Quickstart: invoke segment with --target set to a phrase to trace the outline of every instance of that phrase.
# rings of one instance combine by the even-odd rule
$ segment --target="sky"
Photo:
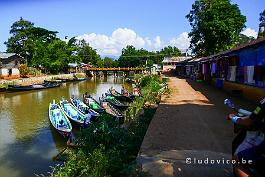
[[[121,54],[121,49],[129,45],[133,45],[137,48],[143,48],[154,51],[159,50],[165,46],[170,45],[175,46],[184,51],[189,47],[189,41],[188,34],[191,28],[185,16],[189,13],[194,0],[100,0],[0,0],[0,51],[4,52],[7,49],[4,43],[10,36],[9,32],[11,25],[21,17],[32,22],[37,26],[59,32],[59,38],[64,39],[66,35],[70,38],[75,36],[79,39],[85,39],[92,47],[96,48],[100,55],[104,55],[117,56]],[[242,14],[247,17],[246,27],[242,33],[249,36],[257,37],[259,13],[265,9],[264,0],[252,0],[251,2],[247,0],[232,0],[232,3],[238,4]]]

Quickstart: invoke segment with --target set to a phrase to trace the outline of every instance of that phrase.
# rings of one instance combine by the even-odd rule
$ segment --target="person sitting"
[[[245,165],[238,163],[234,166],[234,171],[237,176],[244,177],[249,176],[248,174],[253,172],[247,170],[253,168],[255,172],[262,176],[265,176],[265,170],[264,166],[265,162],[265,140],[264,136],[265,132],[265,97],[259,104],[253,112],[248,116],[239,117],[234,114],[229,114],[228,119],[237,124],[247,128],[246,136],[244,140],[237,148],[232,158],[239,162],[243,159],[247,161],[251,160],[252,164],[247,164]]]

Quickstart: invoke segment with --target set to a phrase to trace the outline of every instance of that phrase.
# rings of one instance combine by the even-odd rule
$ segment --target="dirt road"
[[[231,165],[226,162],[218,163],[217,159],[222,161],[231,159],[231,144],[234,136],[233,131],[233,124],[225,119],[230,110],[223,105],[223,100],[230,96],[222,91],[204,83],[198,83],[193,81],[171,77],[169,83],[169,87],[172,91],[171,96],[163,96],[161,102],[153,119],[150,124],[140,150],[138,157],[139,162],[143,165],[144,170],[148,171],[153,177],[164,177],[181,176],[185,177],[208,176],[232,176],[232,170]],[[238,105],[251,110],[255,105],[239,98],[232,98]],[[202,164],[199,163],[203,160]]]

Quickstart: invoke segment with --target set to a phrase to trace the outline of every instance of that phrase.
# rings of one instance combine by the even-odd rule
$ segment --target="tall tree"
[[[194,53],[198,56],[204,56],[214,54],[224,50],[226,50],[234,46],[237,40],[238,40],[239,34],[245,26],[246,17],[242,15],[237,4],[231,4],[230,0],[196,0],[192,6],[192,10],[190,12],[186,17],[190,23],[192,29],[189,35],[191,38],[191,43],[190,47]]]
[[[13,52],[21,55],[25,60],[21,62],[27,62],[30,66],[31,64],[31,60],[33,56],[35,41],[47,42],[51,42],[52,40],[56,38],[56,33],[58,33],[54,31],[50,31],[46,29],[38,27],[34,27],[34,23],[33,23],[29,21],[25,20],[21,17],[20,20],[17,21],[12,24],[10,32],[11,36],[5,44],[6,44],[7,48],[7,52]]]
[[[165,47],[159,51],[154,52],[154,51],[151,52],[144,49],[136,49],[134,46],[130,45],[125,48],[122,49],[122,53],[118,61],[120,67],[137,67],[150,66],[154,64],[161,64],[162,60],[163,60],[164,56],[180,56],[181,54],[180,50],[176,47],[168,46]]]
[[[109,67],[109,68],[113,67],[117,67],[117,61],[109,57],[105,57],[103,60],[103,66],[107,68]]]
[[[248,43],[256,39],[252,36],[247,36],[243,34],[239,34],[239,39],[238,37],[237,45],[240,45]]]
[[[259,20],[260,22],[260,27],[258,37],[262,37],[265,36],[265,31],[264,26],[265,28],[264,22],[265,24],[265,10],[259,14],[260,16]]]
[[[57,73],[61,71],[67,71],[68,67],[68,63],[77,62],[79,58],[75,55],[73,55],[73,51],[76,49],[72,47],[69,47],[67,43],[64,41],[58,39],[48,43],[43,43],[39,41],[35,42],[35,49],[33,54],[32,65],[32,66],[37,67],[41,65],[43,69],[44,68],[45,72],[52,73]]]
[[[125,46],[127,47],[122,49],[122,53],[118,60],[119,66],[122,67],[133,67],[144,66],[150,55],[150,52],[144,49],[137,49],[133,46],[132,45]]]
[[[162,49],[161,50],[159,53],[165,56],[180,56],[181,54],[181,52],[178,48],[174,46],[174,47],[171,46],[167,46]]]
[[[264,22],[265,20],[265,9],[264,11],[260,13],[260,17],[259,20],[260,22]]]
[[[80,42],[79,40],[79,46],[78,44],[79,48],[78,54],[79,58],[80,56],[81,62],[88,64],[91,64],[95,66],[102,65],[102,63],[98,61],[102,59],[100,57],[98,53],[97,55],[97,51],[90,46],[89,45],[85,40],[81,40]]]

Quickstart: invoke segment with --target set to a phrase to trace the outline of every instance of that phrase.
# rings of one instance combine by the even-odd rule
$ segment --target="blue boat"
[[[74,97],[73,95],[70,99],[71,102],[74,107],[82,113],[85,114],[87,110],[88,112],[89,113],[91,117],[95,118],[99,116],[100,116],[100,114],[94,110],[88,107],[84,102],[79,99]]]
[[[73,106],[73,105],[63,98],[62,99],[60,102],[60,106],[65,115],[69,118],[68,119],[80,126],[84,127],[90,123],[90,119],[86,119],[86,116],[81,112]]]
[[[71,134],[72,130],[72,126],[70,122],[66,116],[61,109],[59,105],[55,103],[55,100],[53,100],[53,103],[50,103],[49,108],[49,119],[54,128],[62,135],[66,138],[68,138]]]

